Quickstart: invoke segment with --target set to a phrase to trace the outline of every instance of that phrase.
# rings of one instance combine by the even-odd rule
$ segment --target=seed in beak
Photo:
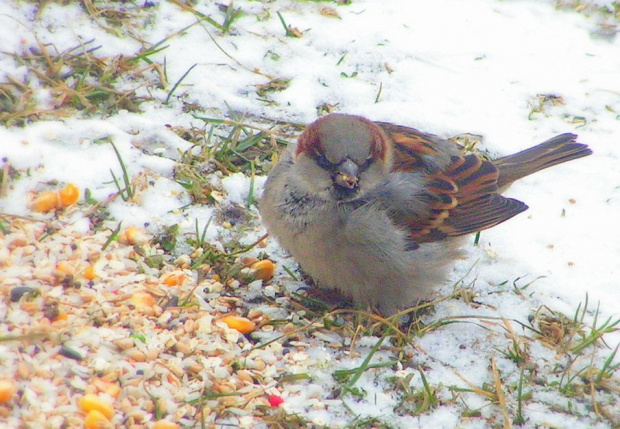
[[[335,179],[335,183],[340,186],[346,188],[350,189],[354,189],[357,186],[358,182],[358,177],[353,175],[351,175],[344,173],[338,173]]]
[[[359,180],[358,176],[359,170],[359,166],[354,162],[348,158],[338,166],[338,170],[336,175],[334,179],[336,184],[341,187],[349,189],[353,189],[357,187]]]

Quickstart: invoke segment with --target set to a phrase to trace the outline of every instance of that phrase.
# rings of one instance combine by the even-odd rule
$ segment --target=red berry
[[[280,405],[284,402],[284,400],[281,396],[273,394],[269,396],[269,401],[270,405],[274,407],[278,407]]]

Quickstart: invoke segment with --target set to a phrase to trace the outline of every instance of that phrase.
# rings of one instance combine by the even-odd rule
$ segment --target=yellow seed
[[[84,270],[83,275],[83,277],[88,280],[93,280],[99,277],[97,275],[95,272],[95,267],[94,265],[90,265]]]
[[[39,194],[30,205],[31,209],[36,212],[48,212],[56,209],[59,205],[59,198],[57,192],[46,191]]]
[[[136,245],[140,245],[144,244],[148,242],[148,235],[144,231],[139,228],[135,226],[130,226],[124,231],[120,234],[118,238],[120,243],[125,244]]]
[[[153,424],[152,429],[178,429],[180,426],[178,424],[165,420],[160,420],[156,422]]]
[[[176,352],[181,353],[184,355],[188,355],[192,353],[192,348],[186,343],[182,341],[179,341],[174,344],[174,348]]]
[[[114,411],[112,405],[105,401],[97,395],[91,394],[85,394],[79,401],[79,405],[82,410],[90,413],[93,410],[97,411],[102,414],[105,418],[110,419],[114,416]]]
[[[290,334],[294,333],[297,329],[297,327],[292,323],[288,323],[284,325],[283,325],[280,329],[283,334]]]
[[[40,306],[39,303],[32,301],[21,301],[20,304],[20,309],[26,312],[31,315],[32,315],[40,310]]]
[[[262,372],[263,371],[265,370],[266,366],[266,365],[264,361],[260,359],[255,359],[254,362],[254,369],[255,369]]]
[[[204,368],[200,363],[193,361],[191,361],[187,363],[185,367],[190,371],[195,374],[197,374],[201,372]]]
[[[31,376],[32,372],[30,367],[21,361],[17,366],[17,371],[16,371],[18,376],[23,379],[27,379],[31,378]]]
[[[14,395],[17,389],[17,385],[14,381],[10,380],[0,380],[0,403],[4,403],[9,401]]]
[[[55,322],[60,321],[64,321],[68,320],[68,315],[66,312],[62,311],[60,311],[56,317],[51,321]]]
[[[235,387],[231,384],[229,383],[224,382],[220,383],[215,383],[212,388],[217,392],[227,394],[232,393],[236,391]]]
[[[74,274],[74,267],[67,261],[61,260],[63,261],[59,261],[55,268],[56,268],[56,271],[62,275],[70,275]]]
[[[255,263],[259,261],[259,259],[252,257],[245,257],[241,259],[244,266],[244,267],[248,267],[252,266]]]
[[[253,332],[255,328],[255,323],[246,318],[238,316],[234,316],[226,316],[221,319],[223,322],[227,324],[229,328],[234,329],[244,334],[247,334]]]
[[[97,389],[97,390],[105,393],[111,397],[118,398],[120,394],[121,390],[118,384],[105,380],[101,378],[95,378],[92,383]]]
[[[58,192],[59,201],[61,206],[66,207],[71,205],[78,201],[79,197],[79,192],[80,192],[78,187],[72,184],[69,184]]]
[[[137,362],[145,362],[147,361],[147,357],[145,353],[137,349],[130,349],[124,353],[125,356]]]
[[[155,304],[155,300],[153,296],[148,293],[144,292],[138,292],[133,294],[130,301],[134,306],[138,308],[153,307]]]
[[[113,426],[106,416],[98,410],[90,410],[84,420],[84,425],[86,429],[104,429],[113,428]]]
[[[246,370],[241,370],[237,372],[238,379],[246,383],[252,384],[254,382],[252,376],[250,372]]]
[[[135,342],[133,338],[128,337],[124,338],[123,338],[112,341],[113,344],[117,346],[120,350],[127,350],[132,348],[135,346]]]
[[[275,270],[275,264],[270,260],[266,259],[254,263],[251,267],[254,271],[257,278],[265,281],[269,280],[274,276]]]

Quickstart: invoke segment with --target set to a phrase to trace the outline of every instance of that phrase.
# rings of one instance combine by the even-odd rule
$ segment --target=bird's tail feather
[[[593,151],[584,144],[575,142],[577,136],[569,133],[565,133],[552,138],[538,145],[514,154],[493,160],[499,171],[498,186],[501,189],[509,185],[513,182],[519,179],[552,166],[583,157],[590,155]]]

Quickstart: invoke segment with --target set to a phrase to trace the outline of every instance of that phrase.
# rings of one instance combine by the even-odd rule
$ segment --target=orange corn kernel
[[[84,270],[83,275],[83,277],[88,280],[93,280],[97,278],[98,278],[98,276],[95,271],[95,267],[94,265],[90,265]]]
[[[78,187],[73,184],[68,184],[62,189],[58,192],[59,201],[61,206],[66,207],[71,205],[77,202],[79,198],[79,194],[80,192]]]
[[[0,403],[6,403],[14,396],[17,389],[17,384],[12,380],[8,380],[0,380]]]
[[[184,273],[180,272],[174,272],[166,274],[162,275],[163,283],[168,286],[181,286],[184,282],[187,277]]]
[[[84,420],[84,427],[87,429],[106,429],[110,428],[110,429],[114,427],[108,419],[104,414],[97,410],[90,410]]]
[[[59,195],[55,192],[50,191],[46,191],[39,194],[30,205],[31,209],[36,212],[48,212],[56,209],[59,205]]]
[[[271,260],[265,259],[266,260],[261,260],[251,265],[251,269],[254,271],[256,278],[266,281],[271,279],[274,275],[275,271],[275,265]]]
[[[243,317],[238,316],[234,316],[226,316],[221,319],[223,322],[227,324],[229,328],[234,329],[244,334],[248,334],[254,331],[255,327],[255,323],[248,319]]]
[[[107,419],[111,419],[114,415],[114,410],[111,404],[110,404],[98,396],[93,394],[85,394],[79,401],[79,407],[84,411],[89,413],[92,411],[97,411],[103,415]]]

